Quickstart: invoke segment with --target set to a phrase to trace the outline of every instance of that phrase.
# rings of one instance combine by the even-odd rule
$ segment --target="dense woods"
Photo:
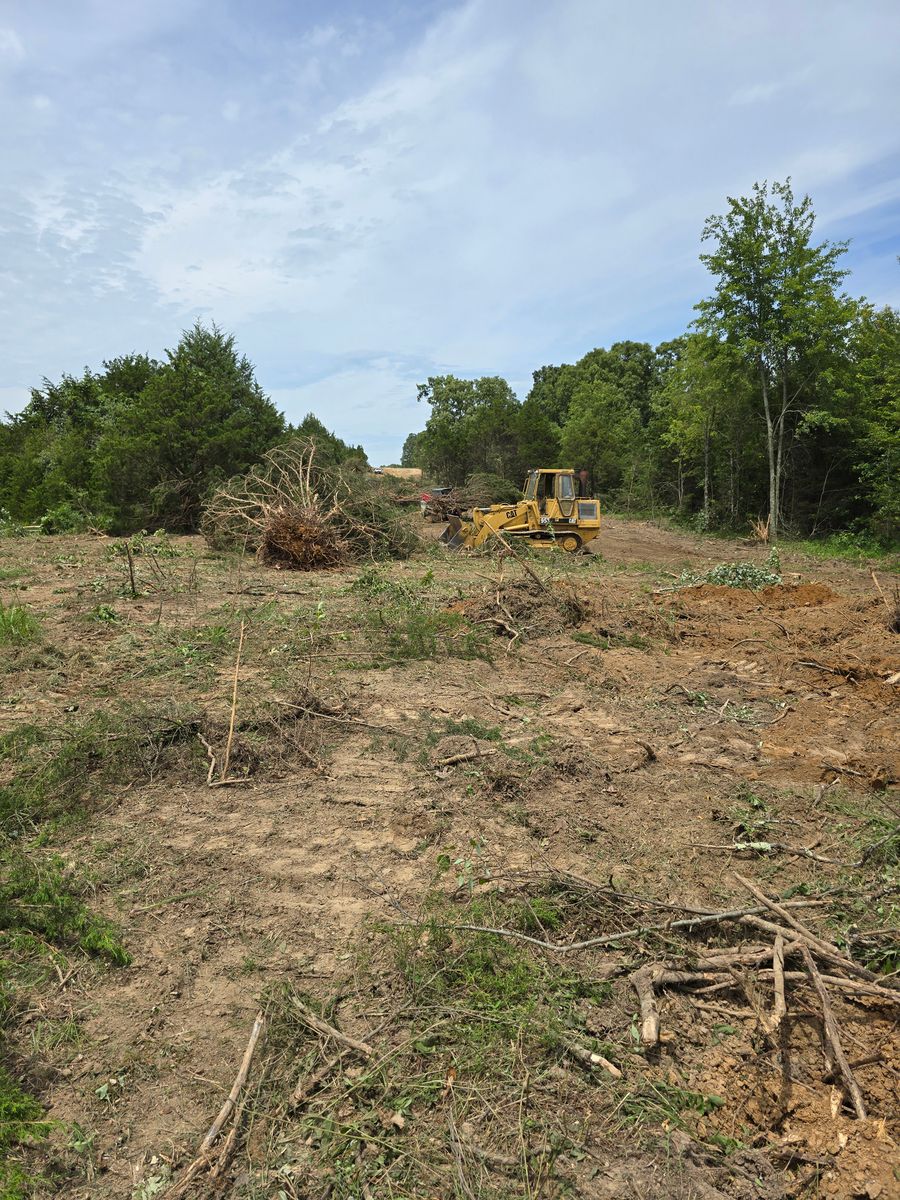
[[[890,542],[900,530],[900,312],[877,308],[842,292],[844,243],[815,242],[813,208],[809,196],[797,201],[788,183],[756,186],[749,198],[729,199],[726,213],[710,217],[703,228],[704,261],[714,279],[711,295],[697,303],[697,319],[684,335],[657,346],[631,340],[592,350],[576,363],[541,367],[521,404],[502,378],[462,380],[447,376],[432,378],[418,392],[432,410],[423,431],[407,438],[402,459],[453,485],[478,470],[518,479],[532,465],[587,467],[596,491],[609,502],[634,510],[669,510],[703,528],[746,528],[749,518],[769,518],[772,536],[780,530],[813,535],[852,528]]]
[[[0,425],[0,510],[9,522],[40,523],[47,533],[90,527],[122,532],[154,525],[177,532],[197,529],[203,500],[218,483],[255,465],[269,448],[293,434],[316,438],[320,462],[339,461],[351,456],[366,457],[362,447],[350,447],[334,435],[311,413],[293,429],[259,387],[250,362],[236,351],[234,338],[198,324],[186,332],[163,364],[143,355],[129,355],[105,362],[101,372],[86,371],[79,377],[64,375],[57,384],[45,379],[23,411]]]

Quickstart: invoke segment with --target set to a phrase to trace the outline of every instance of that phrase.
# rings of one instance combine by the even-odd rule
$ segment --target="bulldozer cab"
[[[573,515],[577,491],[573,470],[532,470],[525,480],[524,499],[537,501],[542,516],[569,518]]]

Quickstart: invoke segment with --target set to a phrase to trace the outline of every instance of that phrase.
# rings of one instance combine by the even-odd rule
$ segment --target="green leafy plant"
[[[145,528],[127,538],[112,543],[107,550],[107,558],[127,557],[129,551],[133,556],[148,555],[159,558],[173,558],[181,555],[185,552],[175,545],[165,529],[157,529],[151,535]]]
[[[677,582],[677,587],[691,587],[706,583],[719,586],[757,590],[783,583],[777,548],[772,548],[765,567],[750,562],[730,563],[722,563],[701,574],[683,571]]]
[[[14,519],[6,508],[0,507],[0,537],[19,537],[24,536],[25,530],[21,523]]]
[[[87,614],[89,620],[103,624],[113,624],[120,623],[122,619],[121,615],[109,604],[102,603],[97,605]]]

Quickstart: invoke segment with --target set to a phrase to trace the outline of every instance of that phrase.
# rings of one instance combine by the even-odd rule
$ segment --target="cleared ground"
[[[232,1146],[197,1173],[183,1194],[273,1197],[888,1197],[900,1191],[900,1036],[895,998],[898,945],[898,634],[891,631],[891,576],[878,592],[868,569],[782,555],[783,584],[755,590],[683,582],[726,560],[765,564],[765,550],[609,518],[596,555],[518,560],[447,554],[437,545],[413,561],[301,576],[210,553],[199,539],[172,539],[126,558],[108,539],[47,538],[0,542],[1,594],[42,618],[39,636],[3,651],[1,733],[49,728],[48,755],[85,722],[108,716],[77,810],[43,827],[35,854],[54,850],[87,878],[91,905],[118,924],[133,962],[118,967],[62,951],[21,986],[9,1029],[18,1065],[60,1126],[30,1160],[53,1174],[48,1190],[66,1197],[160,1196],[182,1176],[233,1083],[258,1010],[266,1019]],[[787,1015],[773,1028],[772,932],[723,919],[670,930],[666,922],[756,905],[740,874],[790,911],[877,981],[869,991],[825,985],[867,1115],[855,1117],[823,1039],[820,1001],[798,953],[788,962]],[[658,985],[661,1038],[645,1043],[633,971],[648,964],[695,973],[706,956],[746,951],[709,980]],[[238,642],[243,638],[228,778],[222,786]],[[315,1013],[372,1051],[353,1049],[315,1028]],[[608,944],[567,952],[559,946],[598,937]]]

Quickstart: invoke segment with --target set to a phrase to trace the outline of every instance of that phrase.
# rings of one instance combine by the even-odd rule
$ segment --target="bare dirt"
[[[367,601],[346,590],[360,569],[300,575],[210,555],[198,539],[175,539],[183,554],[152,567],[138,557],[139,598],[127,595],[124,567],[104,539],[49,538],[2,543],[1,566],[22,572],[2,593],[42,615],[47,649],[5,668],[0,730],[132,705],[187,699],[204,709],[225,740],[238,622],[248,621],[237,712],[260,696],[293,702],[302,687],[330,697],[343,717],[319,716],[304,756],[238,738],[237,773],[254,763],[250,776],[234,786],[206,786],[207,755],[200,745],[184,772],[112,789],[86,823],[54,834],[65,858],[87,865],[96,881],[94,904],[120,924],[134,962],[112,970],[79,958],[71,975],[48,989],[20,1027],[70,1018],[81,1028],[78,1043],[34,1050],[29,1070],[52,1117],[92,1131],[90,1162],[56,1187],[60,1197],[129,1197],[188,1162],[231,1085],[262,995],[281,983],[324,998],[345,978],[368,921],[415,909],[434,882],[437,858],[473,847],[504,872],[554,868],[664,902],[724,908],[747,899],[734,871],[750,876],[771,895],[845,888],[842,929],[879,930],[874,905],[896,914],[897,874],[868,875],[869,897],[852,899],[861,882],[846,867],[874,837],[870,821],[896,819],[900,753],[897,700],[900,644],[867,569],[782,555],[786,582],[757,592],[715,586],[675,587],[684,567],[699,573],[724,560],[764,561],[765,550],[677,533],[646,523],[608,519],[594,555],[537,565],[549,585],[579,599],[579,613],[526,611],[530,584],[512,562],[503,567],[515,606],[489,616],[499,577],[491,559],[438,552],[384,569],[397,585],[431,588],[443,607],[491,638],[491,661],[448,657],[371,665],[360,621]],[[823,1196],[840,1200],[900,1196],[900,1035],[894,1010],[836,993],[833,1000],[850,1060],[878,1059],[856,1069],[869,1117],[856,1121],[827,1073],[814,992],[797,990],[778,1054],[760,1036],[757,1006],[770,1007],[769,988],[746,1000],[661,993],[662,1052],[646,1058],[632,1042],[635,996],[623,979],[599,1018],[598,1036],[622,1047],[626,1077],[666,1081],[723,1100],[686,1134],[656,1130],[667,1147],[586,1133],[583,1147],[594,1173],[573,1161],[569,1193],[584,1196]],[[241,1158],[220,1185],[220,1195],[325,1195],[254,1177]],[[713,1134],[742,1148],[743,1166],[709,1153]],[[530,755],[526,763],[497,752],[498,740]],[[90,617],[104,603],[116,619]],[[463,1195],[451,1178],[441,1196]],[[258,1168],[260,1146],[245,1151]]]

